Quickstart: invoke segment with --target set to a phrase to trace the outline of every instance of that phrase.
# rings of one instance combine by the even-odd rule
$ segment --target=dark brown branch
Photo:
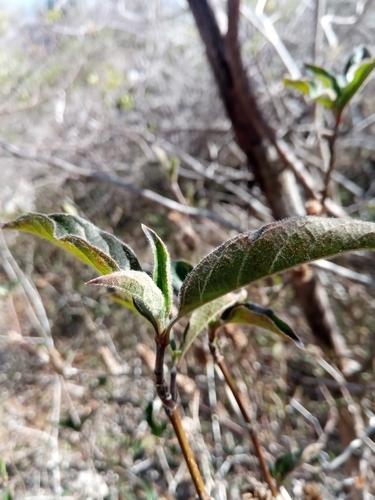
[[[301,175],[302,170],[300,165],[296,168],[285,144],[281,145],[277,139],[275,133],[263,117],[243,66],[239,47],[233,38],[238,31],[234,28],[236,0],[231,0],[227,7],[231,13],[230,37],[224,39],[220,32],[213,12],[206,0],[188,0],[200,34],[205,45],[208,59],[215,77],[224,106],[232,124],[238,144],[247,156],[256,181],[266,196],[275,219],[305,214],[304,203],[301,197],[294,172]],[[298,283],[298,276],[293,280],[297,298],[314,334],[325,341],[325,345],[332,349],[341,343],[343,348],[338,354],[342,360],[341,367],[346,365],[346,348],[344,339],[340,334],[325,291],[317,275],[312,272]],[[267,156],[265,144],[272,143],[279,153],[279,163],[271,161]],[[310,178],[304,185],[309,197],[318,197]],[[293,170],[288,169],[292,164]]]

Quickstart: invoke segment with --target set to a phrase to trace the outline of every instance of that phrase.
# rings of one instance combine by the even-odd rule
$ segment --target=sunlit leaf
[[[150,321],[157,333],[160,334],[164,331],[168,317],[165,306],[165,302],[163,294],[150,277],[144,272],[129,270],[131,271],[121,271],[96,278],[88,282],[88,284],[101,285],[121,290],[129,300],[132,300],[135,307],[140,314]]]
[[[174,290],[178,293],[181,287],[183,282],[187,276],[192,270],[194,266],[186,261],[180,260],[178,261],[171,261],[172,283]]]
[[[363,45],[358,46],[360,47],[355,48],[351,55],[350,56],[345,66],[344,73],[344,75],[347,75],[352,67],[354,66],[358,66],[363,60],[367,59],[371,59],[371,54],[368,49]]]
[[[221,318],[226,323],[230,323],[251,324],[272,332],[294,342],[298,347],[303,348],[303,344],[298,337],[288,325],[274,314],[274,312],[270,309],[264,308],[254,304],[246,303],[244,304],[236,304],[224,311]]]
[[[211,302],[194,311],[190,319],[189,324],[185,331],[183,340],[180,348],[181,352],[181,358],[184,356],[196,338],[208,324],[226,309],[240,300],[244,300],[247,294],[245,290],[241,290],[237,293],[230,293]]]
[[[11,229],[23,231],[42,237],[67,250],[85,263],[91,265],[102,274],[107,274],[121,270],[142,270],[135,254],[131,248],[114,236],[101,230],[88,221],[80,217],[66,214],[56,214],[46,215],[38,213],[29,213],[3,225],[2,229]]]
[[[286,270],[300,264],[324,258],[328,258],[344,252],[375,249],[375,223],[349,219],[338,219],[308,216],[306,217],[295,217],[267,224],[255,232],[246,232],[229,239],[209,254],[193,269],[184,282],[179,293],[179,318],[221,296],[245,286],[257,280]]]
[[[165,300],[166,311],[169,313],[172,305],[173,298],[173,294],[171,274],[171,266],[169,253],[164,243],[158,235],[153,230],[142,224],[142,228],[150,243],[153,253],[154,258],[153,279],[155,283],[162,292]]]
[[[322,68],[321,67],[308,64],[305,64],[305,68],[314,75],[316,79],[322,82],[325,87],[333,90],[336,94],[336,96],[339,96],[341,91],[335,76]]]
[[[375,59],[361,63],[359,66],[352,66],[346,76],[346,77],[349,82],[347,86],[342,89],[341,94],[337,100],[336,106],[342,111],[353,97],[359,90],[373,71],[375,67]]]
[[[328,108],[332,108],[334,106],[334,102],[337,96],[335,91],[333,89],[318,85],[314,82],[303,80],[295,80],[284,78],[284,85],[298,90],[304,94],[309,95],[313,99],[319,102]]]
[[[295,80],[287,78],[283,78],[285,79],[283,81],[285,86],[293,88],[300,91],[301,92],[306,95],[311,95],[313,82],[311,82],[304,80]]]

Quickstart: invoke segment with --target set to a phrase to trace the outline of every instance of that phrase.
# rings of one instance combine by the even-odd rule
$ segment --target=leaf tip
[[[102,285],[104,284],[102,280],[102,277],[99,277],[95,278],[85,283],[87,285]]]
[[[301,340],[297,339],[299,340],[294,340],[295,345],[300,349],[302,350],[306,350],[304,343]]]

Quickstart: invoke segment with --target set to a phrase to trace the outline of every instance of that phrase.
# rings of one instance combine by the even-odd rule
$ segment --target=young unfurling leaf
[[[169,253],[164,243],[158,235],[153,230],[142,224],[142,228],[148,239],[152,248],[154,259],[153,280],[163,294],[167,313],[169,313],[172,305],[173,298],[173,294],[171,274],[171,265]]]
[[[265,329],[294,342],[298,347],[303,348],[303,344],[298,337],[289,326],[284,321],[277,317],[271,309],[264,308],[254,304],[246,303],[241,304],[236,304],[224,311],[221,318],[226,324],[231,323],[250,324]]]
[[[164,297],[161,291],[149,276],[144,272],[129,270],[131,271],[121,271],[96,278],[88,282],[88,284],[98,285],[102,285],[120,290],[133,302],[134,306],[140,314],[150,321],[158,335],[164,333],[168,318],[168,313],[166,310]]]

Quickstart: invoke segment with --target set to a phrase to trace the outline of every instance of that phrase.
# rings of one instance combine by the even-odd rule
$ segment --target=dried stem
[[[156,386],[157,392],[164,406],[165,411],[173,427],[181,448],[190,473],[200,500],[211,500],[206,491],[205,486],[185,432],[182,425],[177,403],[172,396],[164,377],[164,360],[165,350],[168,344],[168,335],[157,335],[155,339],[156,341],[156,353],[155,368]]]
[[[264,479],[268,486],[275,499],[278,495],[276,487],[269,471],[264,458],[257,435],[252,425],[251,419],[232,378],[224,359],[215,341],[216,337],[216,328],[214,324],[213,327],[209,327],[209,347],[215,362],[220,369],[238,405],[247,427],[257,456]]]

